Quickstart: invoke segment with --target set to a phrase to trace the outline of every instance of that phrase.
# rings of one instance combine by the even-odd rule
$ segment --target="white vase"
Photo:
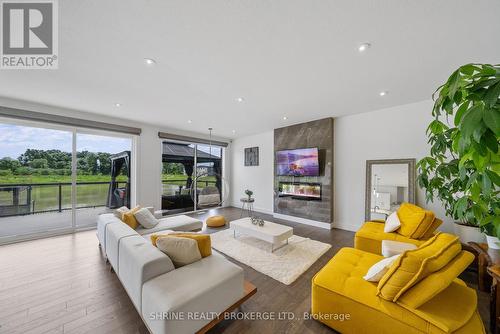
[[[497,237],[486,235],[487,242],[488,246],[488,248],[495,249],[500,249],[500,241]]]
[[[485,237],[483,233],[482,234],[479,228],[480,227],[477,227],[455,223],[454,224],[454,229],[455,233],[460,239],[462,243],[473,242],[479,243],[483,243],[485,241]]]

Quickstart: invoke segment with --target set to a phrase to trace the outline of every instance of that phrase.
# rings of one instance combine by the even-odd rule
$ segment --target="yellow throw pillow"
[[[421,238],[429,228],[434,220],[435,216],[433,212],[409,203],[403,203],[397,211],[398,217],[401,223],[401,226],[398,232],[400,234],[410,238],[417,239]]]
[[[196,241],[202,258],[210,256],[212,253],[211,243],[211,239],[209,235],[202,234],[188,233],[170,233],[168,234],[154,234],[150,236],[153,245],[157,246],[157,241],[159,238],[170,237],[179,237],[192,239]]]
[[[127,212],[123,213],[122,217],[122,221],[133,229],[136,229],[139,225],[139,223],[135,217],[134,214],[142,208],[139,206],[137,206]]]
[[[457,236],[444,233],[438,233],[433,237],[416,249],[404,252],[381,279],[378,285],[377,291],[377,295],[386,300],[395,301],[405,292],[420,281],[431,274],[441,269],[460,253],[461,249],[461,245]]]
[[[462,251],[445,266],[441,269],[431,274],[409,289],[398,299],[397,303],[411,309],[416,309],[431,299],[450,285],[470,264],[474,259],[474,255],[466,251]]]
[[[437,218],[435,218],[423,235],[420,239],[424,239],[425,240],[431,238],[436,230],[443,222],[443,221]]]

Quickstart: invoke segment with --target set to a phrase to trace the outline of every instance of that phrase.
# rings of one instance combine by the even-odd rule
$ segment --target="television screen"
[[[277,175],[286,176],[319,176],[319,171],[318,148],[305,148],[303,149],[299,149],[279,151],[278,150],[276,159],[277,163]]]

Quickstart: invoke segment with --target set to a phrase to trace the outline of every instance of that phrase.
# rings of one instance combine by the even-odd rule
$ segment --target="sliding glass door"
[[[12,122],[0,119],[0,244],[17,240],[73,231],[77,229],[95,227],[98,214],[122,205],[130,205],[132,136],[121,136],[100,132],[84,132],[75,128],[27,122]]]
[[[76,205],[75,210],[77,227],[84,227],[95,226],[98,215],[107,212],[112,208],[130,205],[130,170],[132,143],[131,138],[127,138],[78,132],[76,136]]]
[[[54,128],[42,128],[25,125],[0,123],[0,242],[6,238],[68,229],[72,228],[72,221],[71,210],[72,206],[71,193],[72,175],[71,171],[72,157],[72,132]]]
[[[223,150],[221,147],[191,143],[164,141],[162,144],[162,160],[163,164],[162,173],[162,209],[164,215],[169,215],[205,209],[219,206],[222,200],[223,193],[222,180],[222,162]]]

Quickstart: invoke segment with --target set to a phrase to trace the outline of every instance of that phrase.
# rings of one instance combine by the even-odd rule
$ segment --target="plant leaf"
[[[500,110],[491,108],[488,108],[483,110],[483,120],[486,125],[490,128],[497,137],[500,136]]]
[[[484,100],[487,107],[493,107],[497,102],[500,96],[500,82],[498,82],[492,86],[488,88],[487,92],[485,95]]]
[[[464,101],[457,110],[455,115],[454,122],[455,126],[458,126],[460,123],[465,113],[468,109],[469,105],[469,101]]]
[[[486,173],[491,181],[498,186],[500,186],[500,175],[492,171],[486,170]]]

